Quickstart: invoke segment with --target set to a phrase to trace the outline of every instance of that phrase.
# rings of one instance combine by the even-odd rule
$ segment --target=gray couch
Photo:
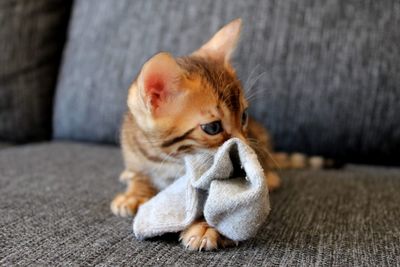
[[[0,5],[0,49],[0,99],[0,265],[266,265],[396,266],[400,264],[400,195],[400,125],[400,31],[400,3],[396,0],[381,1],[255,0],[247,1],[233,0],[179,1],[77,0],[73,2],[58,0],[25,1],[5,0]],[[243,82],[253,95],[251,113],[272,131],[277,149],[330,157],[348,162],[342,169],[280,171],[284,187],[271,195],[272,213],[256,237],[233,248],[211,252],[188,252],[180,245],[175,234],[139,242],[132,235],[132,220],[114,217],[109,210],[109,204],[115,193],[123,189],[117,178],[122,168],[122,160],[118,146],[118,130],[125,104],[127,88],[146,59],[159,50],[166,50],[178,55],[186,54],[195,49],[222,25],[237,17],[242,17],[245,23],[243,35],[235,57],[235,65]]]

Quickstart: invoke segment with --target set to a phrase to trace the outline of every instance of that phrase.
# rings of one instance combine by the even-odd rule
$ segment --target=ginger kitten
[[[184,173],[183,156],[205,150],[214,150],[231,137],[236,137],[248,143],[257,143],[260,161],[266,173],[268,188],[272,190],[280,186],[280,179],[271,169],[270,158],[262,150],[271,150],[270,138],[264,128],[249,118],[247,113],[248,103],[245,98],[242,86],[230,64],[230,60],[240,34],[241,20],[237,19],[225,26],[197,51],[186,57],[176,58],[165,52],[157,54],[147,61],[129,91],[127,102],[129,109],[125,116],[121,133],[121,143],[125,164],[125,168],[120,178],[128,183],[126,191],[116,196],[111,204],[111,209],[114,214],[121,216],[134,215],[139,206],[154,196],[157,192],[170,184]],[[203,249],[208,250],[233,243],[207,224],[204,219],[200,219],[181,233],[181,242],[191,250]]]

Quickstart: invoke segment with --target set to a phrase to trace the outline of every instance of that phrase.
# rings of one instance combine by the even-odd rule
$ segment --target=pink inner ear
[[[161,77],[154,75],[155,76],[151,76],[146,80],[145,84],[145,88],[147,96],[150,97],[150,102],[153,109],[157,109],[161,104],[165,100],[166,96],[165,84]]]

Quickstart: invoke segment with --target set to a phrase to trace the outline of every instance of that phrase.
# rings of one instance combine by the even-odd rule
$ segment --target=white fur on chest
[[[147,176],[156,189],[161,190],[168,186],[178,178],[184,174],[184,164],[177,161],[173,162],[167,159],[160,162],[155,162],[148,159],[142,155],[128,151],[124,151],[124,154],[126,169],[133,173],[139,173],[143,175]]]
[[[161,163],[155,164],[151,162],[148,162],[153,166],[147,166],[151,168],[146,168],[148,173],[147,174],[149,177],[153,185],[159,190],[161,190],[165,188],[175,181],[178,178],[183,175],[184,171],[184,165],[182,164],[170,163]]]

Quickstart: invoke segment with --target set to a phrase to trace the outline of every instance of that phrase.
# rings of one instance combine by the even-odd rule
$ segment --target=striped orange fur
[[[126,192],[117,195],[111,204],[111,210],[117,215],[123,216],[134,215],[140,205],[149,199],[160,190],[172,183],[174,179],[182,175],[184,170],[183,156],[206,150],[214,150],[229,138],[236,137],[250,144],[256,144],[256,151],[265,170],[269,189],[273,190],[280,186],[280,178],[271,170],[274,163],[270,138],[266,130],[253,120],[247,118],[248,103],[245,98],[242,86],[230,62],[230,58],[238,40],[242,21],[238,19],[225,26],[197,51],[186,57],[176,58],[164,52],[155,55],[145,63],[137,78],[130,87],[127,102],[129,108],[125,116],[121,132],[121,145],[126,168],[120,178],[128,183]],[[181,234],[182,243],[190,249],[213,249],[220,245],[234,244],[222,236],[201,218]]]

